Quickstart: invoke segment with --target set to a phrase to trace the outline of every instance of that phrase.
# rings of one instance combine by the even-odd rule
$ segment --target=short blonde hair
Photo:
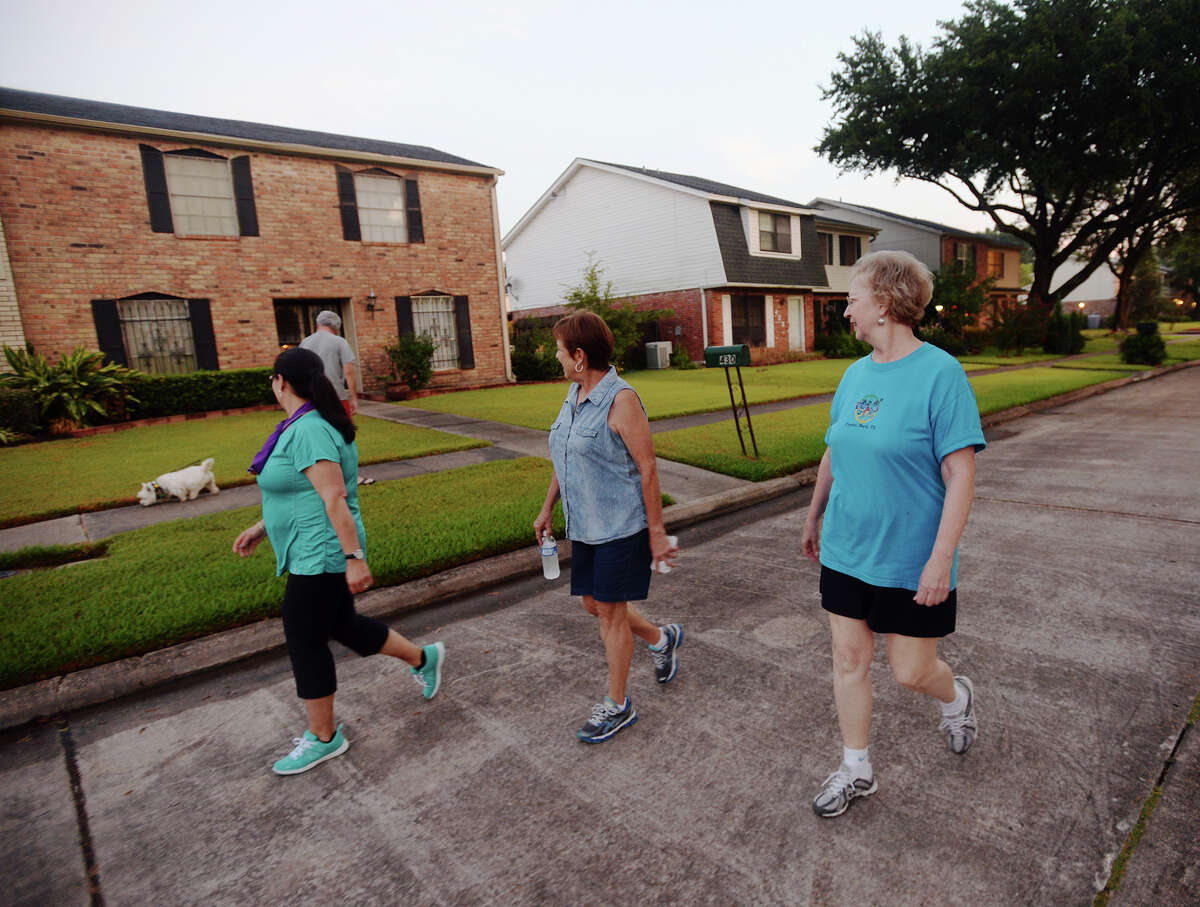
[[[863,277],[873,294],[886,304],[888,315],[894,320],[914,328],[918,327],[924,316],[925,310],[932,297],[933,277],[929,269],[909,252],[888,250],[869,253],[858,260],[849,273],[848,280]]]

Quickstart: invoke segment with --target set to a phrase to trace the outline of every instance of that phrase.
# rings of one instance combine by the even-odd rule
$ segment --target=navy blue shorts
[[[873,633],[892,634],[920,638],[933,638],[946,636],[955,631],[957,600],[956,590],[951,590],[947,599],[938,605],[926,606],[914,602],[915,590],[875,586],[853,577],[821,565],[820,588],[823,609],[831,613],[858,620],[865,620]]]
[[[590,595],[598,602],[613,603],[644,600],[648,597],[652,561],[648,527],[631,536],[596,545],[576,541],[572,541],[571,582],[571,595]]]

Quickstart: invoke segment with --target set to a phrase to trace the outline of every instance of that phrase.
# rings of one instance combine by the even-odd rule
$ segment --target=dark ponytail
[[[345,410],[332,384],[326,376],[321,358],[315,352],[295,346],[279,354],[274,363],[274,373],[281,376],[298,396],[313,403],[315,409],[326,421],[339,431],[348,444],[354,441],[356,430],[355,426]]]

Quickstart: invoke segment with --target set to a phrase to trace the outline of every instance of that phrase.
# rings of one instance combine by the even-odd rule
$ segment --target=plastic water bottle
[[[560,571],[556,540],[547,532],[543,537],[542,544],[540,548],[544,578],[548,580],[554,580],[560,576]]]
[[[671,568],[664,560],[657,563],[657,569],[659,573],[664,574],[671,572],[673,568]],[[677,547],[678,543],[678,540],[676,536],[667,536],[668,543],[672,547]],[[655,572],[655,566],[652,561],[651,572]]]

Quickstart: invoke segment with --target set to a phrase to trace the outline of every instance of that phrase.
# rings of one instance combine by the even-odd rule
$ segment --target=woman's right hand
[[[803,555],[816,563],[820,563],[820,530],[817,521],[806,520],[802,533],[801,546]]]
[[[552,512],[547,510],[542,510],[533,524],[533,529],[535,537],[535,544],[542,545],[543,535],[551,533]]]
[[[261,541],[266,537],[265,527],[261,521],[239,534],[233,545],[233,552],[244,558],[252,555]]]

